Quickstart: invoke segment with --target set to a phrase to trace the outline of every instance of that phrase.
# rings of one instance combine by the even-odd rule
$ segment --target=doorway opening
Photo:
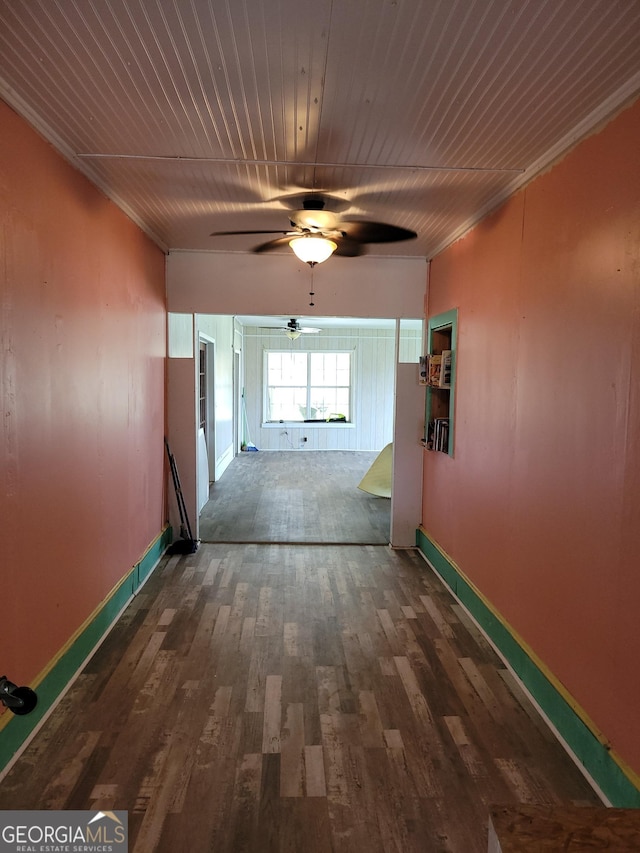
[[[392,540],[392,501],[360,492],[357,485],[379,453],[394,441],[398,371],[401,375],[402,405],[409,399],[421,418],[418,366],[423,347],[423,320],[392,320],[344,318],[313,318],[313,325],[321,332],[289,336],[282,317],[212,317],[212,321],[233,323],[228,370],[218,377],[218,392],[229,395],[228,401],[222,400],[218,410],[231,412],[227,462],[217,476],[214,463],[208,502],[199,508],[200,538],[204,541],[293,541],[388,543]],[[353,366],[353,418],[350,424],[320,421],[270,422],[265,416],[264,352],[274,350],[300,352],[351,351]],[[413,538],[399,547],[414,545],[421,507],[399,505],[399,510],[408,515],[407,529],[413,530]],[[245,453],[241,450],[247,430],[259,453]],[[340,495],[341,481],[351,476],[344,495]],[[360,520],[359,532],[346,522]],[[413,465],[413,475],[419,478],[420,463]],[[214,413],[212,420],[214,437],[218,431]]]

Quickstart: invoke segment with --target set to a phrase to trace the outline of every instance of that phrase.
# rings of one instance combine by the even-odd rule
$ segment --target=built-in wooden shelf
[[[454,413],[455,370],[457,338],[457,308],[442,314],[429,318],[427,330],[428,353],[426,358],[425,375],[427,387],[424,443],[427,449],[446,453],[452,456],[454,444]]]

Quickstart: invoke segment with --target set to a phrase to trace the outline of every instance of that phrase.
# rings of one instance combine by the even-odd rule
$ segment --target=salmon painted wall
[[[162,529],[165,517],[165,495],[163,490],[165,395],[165,298],[163,253],[123,214],[8,107],[0,101],[0,305],[1,364],[0,517],[2,521],[0,671],[23,685],[35,678],[140,557]]]
[[[636,102],[431,262],[429,315],[459,307],[454,457],[424,452],[423,526],[565,686],[631,768],[640,774],[640,674],[640,377],[640,102]]]

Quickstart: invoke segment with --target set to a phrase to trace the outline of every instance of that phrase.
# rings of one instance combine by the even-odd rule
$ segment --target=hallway
[[[142,853],[326,852],[469,853],[486,850],[488,808],[492,803],[593,804],[599,801],[482,636],[416,551],[393,551],[386,546],[204,545],[194,555],[166,557],[128,608],[122,618],[0,787],[0,809],[126,809],[129,813],[130,850]]]

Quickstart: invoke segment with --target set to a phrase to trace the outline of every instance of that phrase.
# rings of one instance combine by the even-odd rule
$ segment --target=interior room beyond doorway
[[[357,487],[378,454],[364,451],[263,452],[242,452],[233,460],[220,479],[211,486],[210,499],[201,512],[199,531],[201,540],[205,542],[388,544],[390,535],[390,499],[368,494]]]

